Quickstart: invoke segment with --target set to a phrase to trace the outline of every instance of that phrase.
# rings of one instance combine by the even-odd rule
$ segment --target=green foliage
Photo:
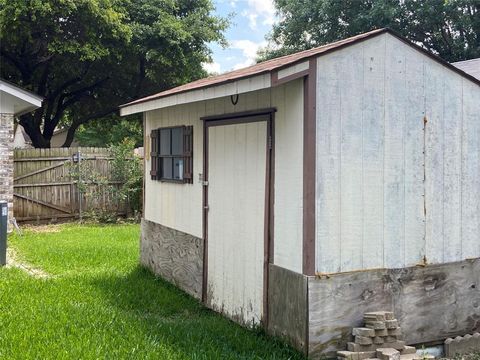
[[[79,127],[76,133],[75,138],[80,146],[95,147],[103,147],[118,144],[125,139],[130,139],[135,143],[135,147],[139,147],[143,146],[143,127],[141,121],[135,117],[131,117],[121,118],[116,115],[111,115],[111,116],[97,120],[93,120],[90,122]]]
[[[274,25],[270,38],[271,46],[259,54],[260,61],[329,43],[377,28],[390,27],[414,42],[420,44],[428,50],[451,62],[480,57],[480,2],[468,0],[368,0],[364,1],[350,0],[343,1],[329,0],[274,0],[280,17],[280,22]]]
[[[259,333],[253,333],[204,308],[199,302],[138,266],[139,251],[138,240],[140,234],[138,225],[95,226],[91,225],[63,225],[45,227],[46,233],[35,228],[24,230],[24,237],[14,236],[9,237],[9,246],[14,247],[20,259],[52,275],[46,279],[33,278],[18,268],[0,268],[0,358],[13,360],[48,359],[287,359],[302,359],[302,355],[281,342]]]
[[[118,201],[128,203],[129,211],[136,215],[140,213],[142,202],[141,198],[143,185],[143,171],[142,162],[140,158],[134,154],[134,150],[135,144],[133,140],[125,138],[120,144],[110,146],[110,150],[113,157],[111,162],[112,180],[121,182],[121,185],[112,189],[114,196]]]
[[[210,0],[0,0],[0,76],[18,84],[45,97],[42,107],[32,113],[23,115],[20,120],[35,147],[49,147],[51,137],[57,125],[61,123],[70,129],[64,146],[69,146],[77,128],[81,125],[117,112],[118,105],[148,94],[156,92],[205,76],[201,63],[210,60],[209,42],[226,43],[222,33],[227,25],[226,20],[212,15],[213,6]]]

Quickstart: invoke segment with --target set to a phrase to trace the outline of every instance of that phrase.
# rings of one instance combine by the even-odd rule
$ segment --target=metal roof
[[[266,61],[244,68],[222,74],[201,79],[161,92],[121,105],[120,108],[138,104],[180,93],[187,92],[193,90],[231,82],[241,79],[274,71],[282,68],[305,60],[311,57],[323,55],[353,44],[384,33],[389,33],[410,46],[415,48],[443,65],[480,85],[480,80],[447,62],[438,56],[413,43],[389,28],[383,28],[374,30],[332,43],[315,48],[280,57]]]

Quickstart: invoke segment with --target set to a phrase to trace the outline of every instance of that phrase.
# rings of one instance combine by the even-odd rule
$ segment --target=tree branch
[[[115,112],[119,108],[115,107],[113,107],[106,110],[90,115],[80,119],[75,120],[69,128],[68,130],[66,139],[62,147],[70,147],[73,141],[75,133],[79,126],[97,118],[101,118],[111,114]]]

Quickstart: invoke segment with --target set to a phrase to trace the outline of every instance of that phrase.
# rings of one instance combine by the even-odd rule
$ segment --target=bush
[[[114,197],[119,201],[127,204],[128,215],[138,216],[141,211],[142,201],[141,201],[143,182],[143,173],[142,162],[140,158],[134,154],[135,142],[131,139],[125,138],[119,145],[111,145],[109,149],[110,149],[113,159],[111,163],[112,175],[112,180],[121,182],[120,187],[112,187]]]

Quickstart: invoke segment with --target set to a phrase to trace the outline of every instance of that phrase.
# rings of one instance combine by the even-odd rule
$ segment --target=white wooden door
[[[211,307],[237,321],[247,325],[258,324],[262,318],[263,300],[264,230],[266,167],[266,153],[267,121],[240,123],[230,125],[214,126],[208,128],[208,246],[207,301]]]

